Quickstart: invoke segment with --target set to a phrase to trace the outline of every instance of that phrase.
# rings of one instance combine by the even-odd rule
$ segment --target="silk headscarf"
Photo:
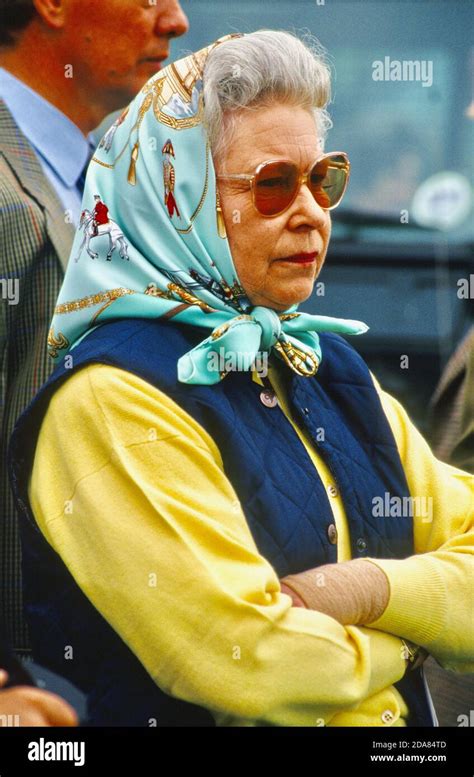
[[[228,35],[201,50],[167,66],[149,80],[100,141],[87,172],[80,221],[48,337],[48,351],[58,363],[95,328],[105,322],[123,318],[173,318],[176,323],[198,326],[210,331],[196,347],[177,359],[177,377],[183,383],[215,384],[226,374],[215,355],[236,354],[239,369],[249,369],[261,354],[273,351],[300,375],[314,375],[322,358],[318,330],[358,335],[368,329],[363,323],[297,312],[296,305],[281,314],[262,306],[251,306],[235,269],[222,218],[211,151],[203,123],[203,72],[206,60],[212,49],[239,35]]]

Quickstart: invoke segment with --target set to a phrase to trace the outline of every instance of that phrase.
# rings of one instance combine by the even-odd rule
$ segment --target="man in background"
[[[431,439],[433,451],[439,459],[474,474],[474,325],[467,333],[446,365],[430,404]]]
[[[438,459],[474,474],[474,325],[468,331],[446,365],[430,403],[430,419],[431,446]],[[425,664],[425,671],[436,708],[441,726],[459,726],[463,720],[468,720],[474,696],[474,675],[457,675],[441,668],[431,657]]]
[[[169,40],[185,33],[189,23],[177,0],[108,0],[104,4],[91,0],[0,0],[0,288],[2,295],[0,302],[0,521],[0,615],[11,643],[19,654],[28,652],[28,636],[22,613],[20,554],[17,521],[6,473],[5,459],[9,437],[17,419],[55,366],[47,355],[46,343],[50,321],[62,281],[80,211],[85,170],[97,140],[91,133],[108,114],[124,107],[150,77],[160,69],[160,63],[169,56]]]

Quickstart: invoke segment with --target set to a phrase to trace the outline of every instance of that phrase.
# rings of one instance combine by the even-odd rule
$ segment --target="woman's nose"
[[[321,207],[316,200],[305,182],[302,181],[298,194],[292,207],[292,213],[290,219],[289,227],[293,229],[303,227],[321,229],[325,227],[330,219],[329,212]]]
[[[162,6],[157,18],[155,29],[155,34],[159,37],[165,36],[169,38],[181,36],[189,30],[189,21],[178,0],[160,0],[159,8]]]

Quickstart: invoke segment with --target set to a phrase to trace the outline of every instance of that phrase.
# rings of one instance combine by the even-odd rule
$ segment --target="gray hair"
[[[330,98],[330,70],[325,58],[324,50],[315,37],[305,32],[303,40],[286,31],[260,30],[241,37],[235,38],[218,45],[208,56],[203,75],[204,118],[203,123],[209,138],[211,150],[215,159],[222,155],[231,141],[235,126],[244,111],[280,103],[304,108],[314,114],[321,150],[328,130],[333,125],[325,108]]]

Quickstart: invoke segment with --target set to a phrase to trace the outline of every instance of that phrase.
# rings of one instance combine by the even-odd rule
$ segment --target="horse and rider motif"
[[[108,235],[109,239],[109,249],[106,258],[107,261],[112,261],[112,255],[117,246],[119,247],[119,252],[122,259],[129,260],[128,251],[128,246],[126,242],[122,231],[115,221],[109,218],[109,210],[107,206],[101,199],[100,195],[94,195],[95,204],[92,212],[87,209],[82,211],[78,229],[83,229],[84,235],[79,250],[78,255],[74,258],[77,263],[85,246],[88,255],[93,259],[98,258],[99,254],[90,248],[90,242],[92,238]]]

